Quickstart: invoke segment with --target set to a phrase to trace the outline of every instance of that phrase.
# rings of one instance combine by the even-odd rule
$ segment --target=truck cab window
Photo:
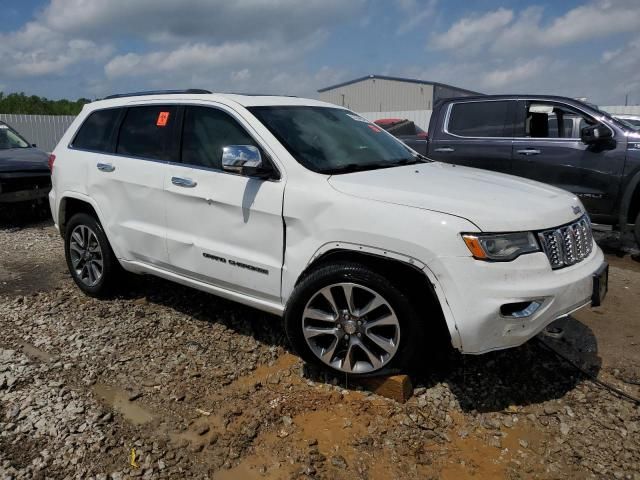
[[[588,125],[595,124],[594,120],[574,110],[554,104],[547,103],[532,102],[528,104],[525,119],[525,136],[532,138],[579,138],[581,128]]]

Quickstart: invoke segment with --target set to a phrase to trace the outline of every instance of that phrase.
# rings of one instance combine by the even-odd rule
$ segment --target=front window
[[[11,129],[6,125],[0,123],[0,150],[12,149],[19,148],[29,148],[30,146],[27,141],[22,138],[19,134]]]
[[[333,174],[392,167],[426,161],[381,128],[365,119],[347,110],[327,107],[297,106],[250,107],[249,109],[288,150],[297,161],[310,170],[321,173]]]
[[[524,136],[532,138],[557,138],[576,139],[580,137],[580,133],[584,127],[597,123],[594,119],[575,110],[555,103],[533,102],[528,102],[527,109],[525,117]],[[577,125],[577,129],[573,127]]]

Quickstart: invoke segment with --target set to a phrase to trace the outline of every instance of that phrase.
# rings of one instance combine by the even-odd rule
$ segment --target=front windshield
[[[424,157],[418,155],[381,128],[356,114],[344,109],[325,107],[301,106],[271,106],[248,108],[288,150],[297,161],[310,170],[321,173],[332,174],[391,167],[425,161]]]
[[[6,125],[0,123],[0,150],[12,149],[17,148],[28,148],[29,144],[16,133],[12,130]]]

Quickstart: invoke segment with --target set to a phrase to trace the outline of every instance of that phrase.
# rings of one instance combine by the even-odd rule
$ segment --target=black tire
[[[635,220],[634,230],[634,235],[637,246],[640,247],[640,212],[639,212]]]
[[[369,376],[393,373],[411,368],[423,341],[424,335],[424,323],[407,295],[385,277],[371,269],[358,263],[342,262],[322,266],[305,277],[295,288],[287,305],[284,316],[285,329],[290,343],[299,356],[308,363],[327,369],[341,375],[356,377]],[[375,368],[365,372],[347,372],[323,362],[311,349],[304,337],[303,324],[303,313],[309,301],[322,289],[328,286],[346,282],[360,285],[381,295],[392,308],[399,322],[400,334],[396,353],[380,368]]]
[[[66,262],[70,273],[77,286],[86,294],[93,297],[102,298],[111,296],[115,291],[123,271],[111,247],[100,223],[92,216],[86,213],[77,213],[68,221],[65,230],[64,241]],[[100,248],[102,257],[102,274],[98,281],[93,285],[86,284],[80,277],[73,266],[71,254],[72,233],[79,226],[87,227],[94,233]]]

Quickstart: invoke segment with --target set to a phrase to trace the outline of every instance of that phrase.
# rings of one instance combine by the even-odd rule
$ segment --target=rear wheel
[[[107,296],[112,293],[121,272],[121,268],[110,246],[100,223],[93,217],[85,213],[78,213],[72,217],[66,225],[65,236],[65,254],[68,268],[75,282],[82,291],[91,296],[102,297]]]
[[[365,266],[351,263],[341,263],[322,267],[309,275],[295,288],[285,314],[285,323],[288,337],[298,353],[307,361],[340,373],[357,376],[395,370],[409,367],[422,338],[421,324],[408,298],[384,277]]]

